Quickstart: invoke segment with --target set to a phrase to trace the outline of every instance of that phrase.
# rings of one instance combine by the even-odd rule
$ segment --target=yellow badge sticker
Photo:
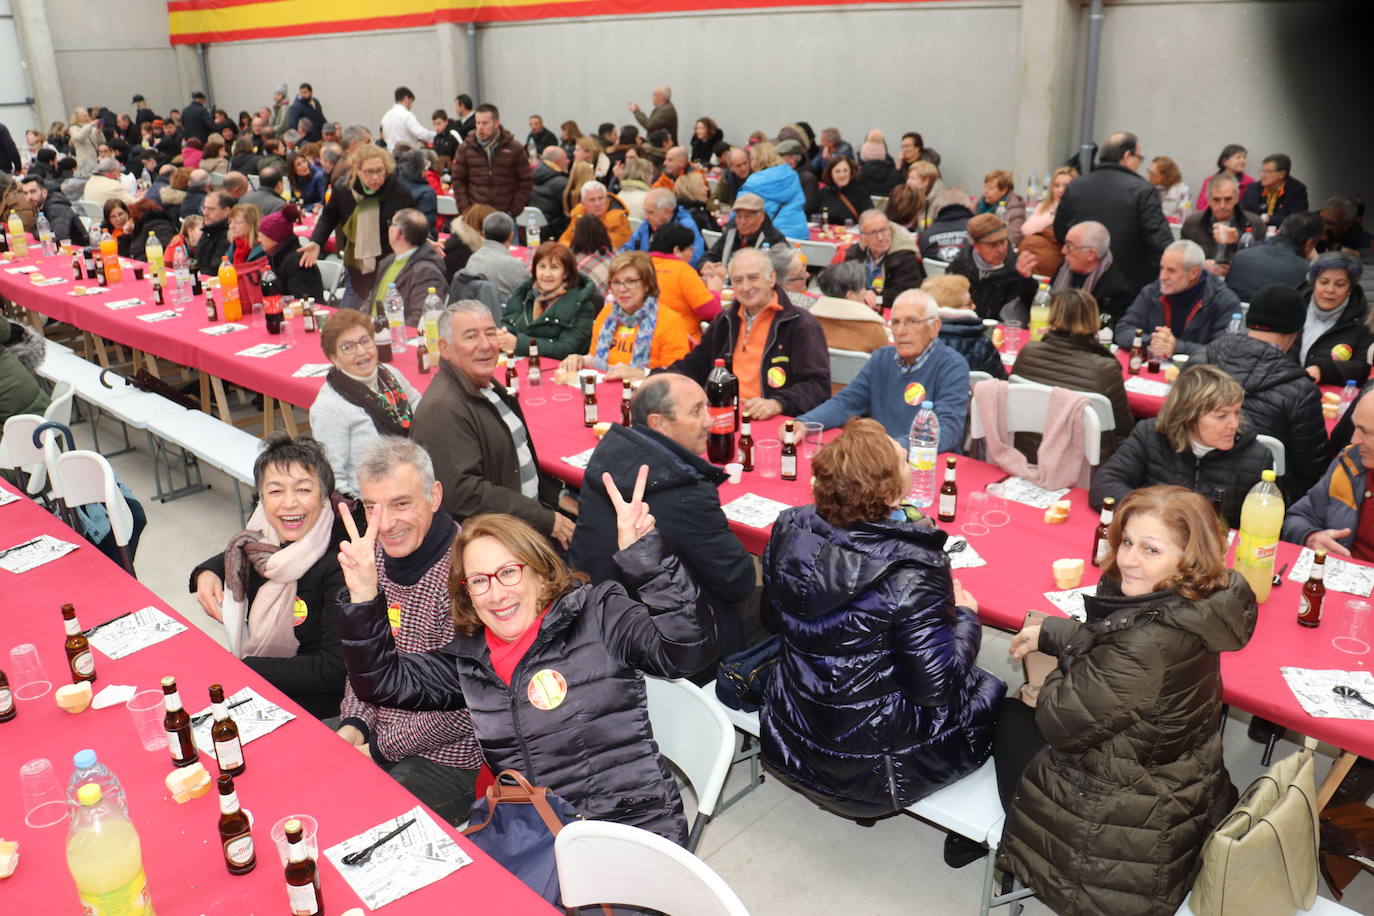
[[[1343,343],[1333,347],[1331,351],[1331,358],[1335,361],[1342,361],[1351,360],[1353,353],[1352,348],[1348,345]]]
[[[904,391],[904,399],[907,404],[914,406],[919,406],[926,398],[926,390],[922,384],[918,382],[912,382],[907,385]]]
[[[527,694],[530,702],[535,708],[546,711],[555,709],[563,702],[567,694],[567,683],[564,677],[554,669],[545,668],[537,672],[532,676],[527,689]]]
[[[785,385],[787,377],[784,369],[779,366],[773,366],[767,372],[767,380],[770,387],[779,388]]]
[[[401,623],[401,611],[398,605],[390,605],[387,610],[388,621],[393,635],[399,631]]]
[[[292,614],[293,618],[293,626],[298,626],[305,622],[308,615],[308,608],[305,602],[298,596],[294,602]]]

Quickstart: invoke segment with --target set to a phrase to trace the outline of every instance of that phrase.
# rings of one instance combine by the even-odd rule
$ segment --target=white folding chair
[[[78,449],[57,456],[53,477],[61,489],[66,505],[70,508],[97,502],[105,506],[123,566],[130,575],[135,575],[127,547],[133,532],[133,518],[128,503],[116,484],[113,471],[108,461],[99,453]]]
[[[225,179],[225,174],[218,172],[211,172],[210,177],[211,187],[222,187]]]
[[[104,218],[103,210],[101,206],[92,201],[81,199],[72,202],[73,209],[80,215],[83,215],[91,220],[93,224],[98,224],[102,222]]]
[[[667,680],[645,677],[649,716],[654,738],[662,754],[688,778],[696,797],[697,817],[692,826],[687,845],[688,851],[695,851],[706,824],[715,813],[734,754],[734,729],[713,698],[706,696],[700,688],[686,680]]]
[[[49,405],[39,422],[55,422],[70,427],[75,390],[70,381],[61,378],[54,386]],[[38,496],[46,488],[48,476],[40,455],[38,461],[26,469],[29,476],[28,485],[25,489],[30,496]],[[32,429],[29,434],[31,446]]]
[[[78,218],[88,235],[95,223],[90,217],[83,214],[78,214]]]
[[[260,189],[260,180],[258,175],[250,174],[246,176],[251,186],[255,190]]]
[[[316,261],[316,266],[321,274],[323,290],[328,294],[339,289],[343,278],[345,267],[342,261],[331,259],[320,259]]]
[[[1007,386],[1007,432],[1044,432],[1044,424],[1049,407],[1052,388],[1020,384]],[[1101,428],[1095,408],[1089,403],[1084,405],[1084,452],[1090,466],[1095,467],[1100,463],[1100,444]],[[987,435],[982,425],[976,393],[970,405],[969,418],[971,438],[982,439]]]
[[[638,229],[643,220],[639,218],[631,216],[632,217],[628,217],[628,222],[631,228],[632,233]]]
[[[47,478],[41,447],[32,444],[33,432],[44,422],[43,417],[35,414],[15,414],[5,421],[0,439],[0,467],[20,471],[20,484],[30,496],[42,493],[43,485],[33,489],[34,476],[41,473],[45,484]]]
[[[719,231],[711,230],[702,230],[701,234],[707,247],[713,247],[723,234]]]
[[[862,352],[829,347],[831,378],[832,384],[850,384],[870,358],[871,354]]]
[[[834,243],[817,241],[789,239],[792,244],[800,249],[806,259],[807,266],[822,269],[832,264],[838,252],[838,246]]]
[[[457,216],[459,212],[455,198],[447,194],[437,195],[436,207],[438,216]]]
[[[1087,398],[1097,414],[1101,430],[1105,432],[1115,430],[1115,415],[1109,398],[1105,395],[1098,392],[1078,391]],[[1007,379],[1011,384],[1037,386],[1048,390],[1052,386],[1047,386],[1013,374]]]
[[[562,827],[555,840],[555,855],[563,905],[570,908],[606,903],[638,907],[670,913],[697,916],[748,916],[748,910],[722,878],[693,854],[674,843],[651,832],[623,824],[591,820],[574,822]]]
[[[948,262],[943,261],[931,258],[923,258],[922,263],[927,277],[941,276],[945,273],[948,267]]]
[[[1273,467],[1276,477],[1283,477],[1286,469],[1286,452],[1284,444],[1276,438],[1266,435],[1257,435],[1257,441],[1264,446],[1271,452],[1273,459]]]

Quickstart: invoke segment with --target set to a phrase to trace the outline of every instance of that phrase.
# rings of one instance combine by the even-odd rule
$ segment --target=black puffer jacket
[[[1118,503],[1133,489],[1161,484],[1174,484],[1193,490],[1209,500],[1219,491],[1222,495],[1222,516],[1232,528],[1239,528],[1241,506],[1251,487],[1260,480],[1263,471],[1273,467],[1271,452],[1257,441],[1253,428],[1242,427],[1232,448],[1226,451],[1213,450],[1199,460],[1190,449],[1178,453],[1163,435],[1156,431],[1156,418],[1151,418],[1137,423],[1131,435],[1112,457],[1097,468],[1092,477],[1090,504],[1099,510],[1105,497],[1114,497]]]
[[[619,583],[581,586],[555,601],[539,624],[540,630],[506,685],[493,670],[485,631],[458,637],[442,650],[397,656],[381,598],[362,605],[341,604],[340,625],[344,656],[355,693],[367,702],[404,709],[470,709],[475,735],[492,770],[518,769],[534,784],[547,786],[587,818],[613,821],[647,829],[683,845],[688,835],[681,800],[670,771],[658,753],[647,714],[643,674],[672,678],[703,668],[717,653],[711,610],[658,531],[653,531],[614,557],[621,576],[639,597],[633,601]],[[565,698],[551,709],[536,708],[529,698],[534,674],[553,680],[552,671],[566,683]]]
[[[155,236],[165,251],[170,245],[178,231],[177,222],[164,210],[158,209],[149,211],[140,216],[131,230],[127,235],[129,240],[127,256],[135,260],[147,261],[146,249],[148,236],[150,232]]]
[[[1023,277],[1016,268],[1017,251],[1009,246],[1006,258],[1001,266],[980,277],[980,270],[973,259],[974,253],[971,248],[965,250],[948,266],[948,273],[968,278],[974,306],[979,318],[994,318],[1005,321],[1016,320],[1025,324],[1029,316],[1029,308],[1038,288],[1037,281],[1033,277]]]
[[[951,309],[941,307],[940,312],[941,326],[938,338],[964,357],[970,370],[987,372],[995,379],[1006,379],[1005,367],[996,348],[986,334],[981,320],[974,312],[964,309]]]
[[[1369,309],[1363,288],[1357,284],[1352,284],[1349,301],[1334,325],[1317,339],[1308,350],[1302,365],[1317,367],[1321,373],[1321,383],[1342,386],[1350,379],[1362,385],[1370,374],[1369,352],[1374,343],[1374,331],[1368,325]],[[1351,349],[1351,359],[1337,361],[1332,354],[1333,348],[1343,343]],[[1310,281],[1298,289],[1308,309],[1312,308],[1312,287]],[[1288,352],[1296,358],[1301,358],[1302,338],[1300,334]]]
[[[764,558],[763,622],[783,636],[778,665],[768,684],[760,722],[763,760],[782,780],[824,806],[852,817],[874,817],[898,811],[978,768],[989,755],[992,728],[1006,685],[974,664],[982,633],[976,612],[954,604],[949,563],[943,551],[945,532],[909,522],[886,520],[836,529],[807,506],[786,510],[776,522]]]
[[[1321,391],[1295,360],[1273,345],[1244,335],[1226,334],[1209,344],[1195,360],[1215,364],[1239,381],[1245,391],[1244,410],[1249,426],[1255,433],[1272,436],[1285,444],[1286,472],[1280,481],[1288,506],[1300,498],[1320,479],[1331,461],[1332,453],[1321,408]]]
[[[929,226],[919,234],[919,248],[922,258],[939,260],[950,264],[969,248],[971,243],[966,229],[968,220],[975,214],[968,206],[961,204],[952,204],[941,209]]]
[[[1085,598],[1088,623],[1050,617],[1043,625],[1038,648],[1059,659],[1040,693],[1034,719],[1049,745],[1031,760],[1008,812],[998,856],[1000,866],[1023,880],[1051,910],[1064,916],[1168,916],[1176,911],[1196,875],[1199,855],[1207,836],[1238,798],[1224,764],[1218,723],[1222,689],[1219,652],[1242,649],[1254,632],[1258,611],[1252,591],[1240,575],[1232,571],[1224,588],[1201,600],[1189,600],[1171,590],[1135,597],[1122,596],[1117,582],[1103,578],[1096,597]]]

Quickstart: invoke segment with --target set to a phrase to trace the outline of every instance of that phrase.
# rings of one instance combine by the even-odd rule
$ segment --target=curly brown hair
[[[540,608],[545,607],[590,581],[587,575],[569,568],[553,550],[546,538],[525,522],[511,515],[490,513],[473,516],[466,520],[451,549],[451,568],[448,585],[455,628],[468,637],[477,635],[484,627],[463,584],[466,574],[463,564],[463,551],[466,546],[482,536],[495,538],[526,566],[525,575],[537,575],[542,582],[539,598]]]
[[[905,490],[902,460],[894,448],[894,442],[880,423],[870,418],[855,418],[846,423],[840,436],[820,449],[812,460],[813,493],[817,514],[834,527],[846,528],[860,522],[874,522],[885,518]]]
[[[1156,586],[1160,589],[1173,589],[1188,600],[1200,600],[1225,587],[1230,579],[1224,561],[1226,547],[1216,515],[1207,501],[1197,493],[1177,485],[1158,485],[1131,491],[1118,506],[1108,531],[1109,552],[1102,576],[1120,581],[1121,577],[1116,557],[1126,523],[1135,515],[1156,516],[1166,527],[1183,554],[1177,572]]]

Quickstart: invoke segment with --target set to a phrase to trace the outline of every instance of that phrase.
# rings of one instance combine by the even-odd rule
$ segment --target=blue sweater
[[[694,268],[699,267],[705,252],[704,240],[695,221],[683,207],[678,206],[673,217],[677,223],[693,231],[693,255],[690,263]],[[635,230],[631,237],[619,251],[638,251],[649,252],[652,229],[646,218]]]
[[[817,407],[796,419],[821,422],[826,429],[841,426],[849,417],[867,415],[879,421],[906,448],[911,424],[922,400],[933,400],[940,425],[940,452],[958,452],[962,445],[969,404],[968,364],[958,352],[936,339],[920,368],[906,368],[901,365],[893,345],[878,349],[846,388]],[[912,404],[905,397],[908,385],[922,385],[923,392],[913,390]]]

